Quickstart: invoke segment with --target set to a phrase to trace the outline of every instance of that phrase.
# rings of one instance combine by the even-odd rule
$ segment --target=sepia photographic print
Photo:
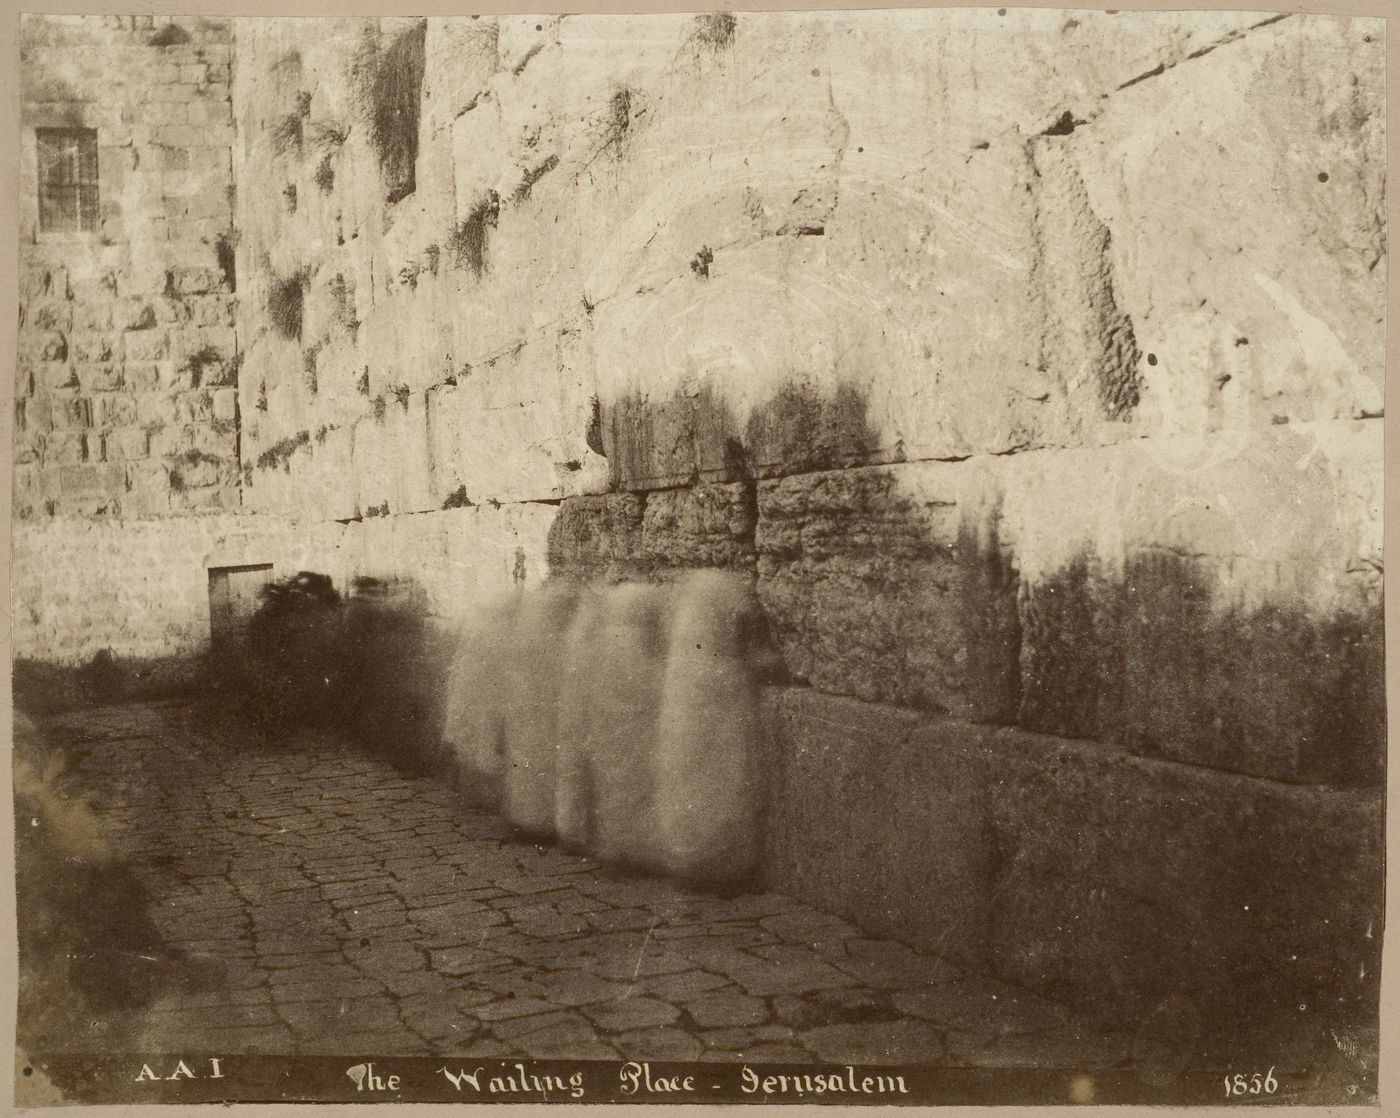
[[[16,1101],[22,1105],[314,1102],[816,1104],[1375,1104],[1378,1090],[1385,757],[1381,515],[1386,275],[1385,20],[1355,15],[1008,8],[335,16],[25,15],[20,20],[19,242],[11,587],[18,970]]]

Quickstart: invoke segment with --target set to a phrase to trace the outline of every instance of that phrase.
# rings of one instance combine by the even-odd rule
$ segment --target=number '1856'
[[[1274,1069],[1271,1065],[1266,1074],[1255,1073],[1248,1075],[1241,1073],[1225,1076],[1223,1081],[1227,1098],[1245,1095],[1271,1095],[1278,1090],[1279,1085],[1273,1074]]]

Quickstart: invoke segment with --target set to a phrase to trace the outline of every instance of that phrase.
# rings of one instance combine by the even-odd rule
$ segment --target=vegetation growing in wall
[[[460,267],[469,267],[478,279],[485,271],[487,256],[487,229],[497,227],[500,202],[498,194],[493,190],[475,205],[464,221],[453,230],[447,241],[448,250],[455,264]]]
[[[268,295],[266,307],[268,316],[273,326],[283,337],[299,340],[302,332],[303,312],[306,290],[310,275],[309,269],[304,267],[286,278],[275,277]]]
[[[238,234],[230,229],[218,234],[215,243],[216,260],[224,278],[225,283],[231,293],[236,291],[236,280],[235,247],[238,242]]]
[[[416,162],[425,55],[426,21],[419,21],[410,29],[400,33],[385,47],[377,30],[365,36],[352,68],[352,81],[360,107],[369,127],[370,141],[378,159],[387,202],[396,202],[413,193],[416,187]]]
[[[275,152],[280,155],[301,149],[303,141],[302,118],[296,113],[288,113],[277,118],[269,131],[270,141]]]
[[[696,17],[695,39],[716,50],[730,47],[734,41],[738,18],[731,12],[714,12],[701,14]]]
[[[308,124],[306,128],[307,137],[313,145],[329,153],[343,146],[348,137],[351,128],[334,121],[316,121]]]
[[[334,189],[335,173],[330,152],[326,153],[321,159],[313,175],[313,182],[323,194],[328,194]]]
[[[204,379],[205,370],[211,366],[220,367],[223,363],[223,357],[219,350],[210,345],[206,345],[189,356],[181,367],[182,372],[189,374],[191,388],[200,388]]]
[[[458,508],[473,507],[474,503],[468,497],[465,485],[460,485],[446,498],[442,506],[444,510]]]
[[[258,456],[257,467],[264,470],[286,465],[295,451],[309,443],[311,434],[307,431],[301,431],[276,443]]]
[[[183,28],[173,23],[167,23],[147,40],[149,46],[166,47],[188,44],[191,40],[189,33]]]
[[[560,158],[556,155],[552,154],[543,162],[528,172],[512,194],[512,202],[519,204],[527,200],[535,184],[558,165]]]

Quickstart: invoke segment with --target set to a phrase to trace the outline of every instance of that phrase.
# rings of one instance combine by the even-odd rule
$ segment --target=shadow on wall
[[[601,403],[599,427],[618,493],[565,500],[550,534],[550,571],[570,578],[650,577],[667,566],[754,566],[759,594],[794,678],[826,692],[1117,745],[1142,755],[1287,781],[1365,784],[1381,779],[1384,756],[1383,639],[1379,593],[1350,593],[1326,612],[1308,607],[1303,592],[1255,586],[1267,595],[1262,604],[1235,605],[1228,559],[1139,546],[1118,569],[1088,551],[1043,576],[1021,573],[1014,526],[1001,524],[995,468],[989,468],[984,492],[963,510],[952,463],[946,493],[931,473],[926,497],[911,498],[894,470],[846,468],[897,461],[901,448],[882,448],[861,391],[850,384],[828,392],[793,380],[740,421],[733,406],[708,386],[656,400],[639,393]],[[742,484],[751,486],[752,519],[741,536],[725,534],[698,514],[701,496],[714,503]],[[659,509],[685,510],[672,532]]]
[[[36,713],[123,702],[159,699],[189,692],[200,685],[202,669],[200,662],[192,657],[145,658],[119,657],[109,649],[102,649],[77,668],[28,659],[16,659],[12,669],[13,699],[17,709]]]
[[[529,835],[558,841],[618,867],[666,874],[711,886],[741,886],[756,873],[765,798],[758,691],[774,664],[750,578],[720,571],[694,571],[669,585],[629,582],[603,588],[560,583],[502,600],[481,615],[463,636],[449,682],[447,732],[464,787]]]

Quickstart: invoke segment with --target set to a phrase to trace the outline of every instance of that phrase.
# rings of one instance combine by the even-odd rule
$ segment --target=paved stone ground
[[[776,894],[715,897],[655,879],[618,876],[581,857],[520,841],[496,817],[461,806],[450,790],[319,737],[276,751],[255,747],[198,717],[194,707],[167,703],[101,708],[44,720],[47,731],[73,748],[74,771],[95,796],[107,828],[148,892],[149,914],[171,951],[184,954],[182,977],[122,1028],[132,1049],[250,1054],[445,1054],[569,1058],[1104,1067],[1127,1060],[1125,1041],[1076,1024],[1062,1009],[1019,990],[967,974],[894,942],[870,938],[843,920]]]

